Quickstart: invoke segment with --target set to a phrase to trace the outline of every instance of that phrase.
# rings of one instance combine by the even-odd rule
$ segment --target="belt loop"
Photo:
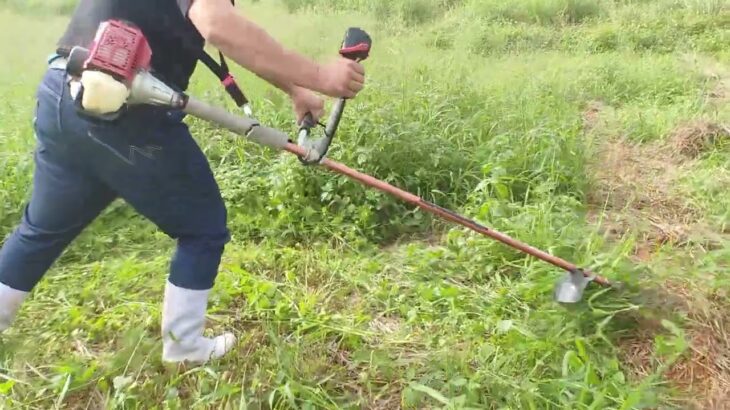
[[[56,53],[51,53],[47,59],[47,64],[49,65],[59,58],[63,57],[60,54]]]
[[[48,66],[51,69],[58,69],[65,70],[66,68],[67,61],[65,57],[61,56],[53,56],[55,57],[51,57],[47,60],[49,61]]]

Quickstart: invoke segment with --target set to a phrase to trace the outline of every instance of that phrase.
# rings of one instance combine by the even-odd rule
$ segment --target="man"
[[[145,33],[153,52],[152,66],[157,77],[174,87],[185,90],[200,53],[207,41],[237,63],[279,88],[291,98],[296,118],[300,122],[308,111],[317,120],[323,113],[323,102],[314,91],[333,97],[354,97],[364,86],[364,69],[359,63],[341,57],[323,66],[283,47],[258,26],[237,11],[228,0],[81,0],[58,46],[58,58],[53,59],[38,89],[34,125],[37,141],[32,195],[19,224],[0,249],[0,333],[11,325],[25,299],[62,252],[116,197],[123,199],[177,242],[165,289],[162,314],[163,360],[201,362],[220,357],[231,349],[236,337],[229,333],[212,338],[202,337],[209,292],[214,284],[224,246],[229,240],[226,210],[208,162],[188,131],[182,113],[151,106],[137,106],[130,109],[116,122],[87,119],[76,112],[64,68],[64,57],[74,45],[89,46],[101,22],[110,19],[123,19],[135,24]]]

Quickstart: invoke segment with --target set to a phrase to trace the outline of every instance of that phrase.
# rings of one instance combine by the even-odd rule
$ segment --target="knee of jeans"
[[[178,213],[170,225],[161,225],[165,233],[169,236],[177,240],[179,246],[204,251],[208,251],[221,249],[224,245],[230,241],[231,237],[227,224],[227,210],[222,201],[212,202],[208,201],[207,206],[194,208],[189,207]]]
[[[178,251],[172,263],[170,281],[177,286],[189,289],[211,289],[218,275],[218,269],[225,245],[230,239],[230,235],[227,230],[222,233],[191,236],[178,237]]]
[[[54,230],[46,229],[31,222],[26,214],[21,219],[20,223],[17,227],[15,233],[21,240],[40,243],[46,242],[56,244],[70,241],[77,235],[80,229],[78,226],[69,226],[62,229]]]
[[[222,252],[226,244],[230,241],[231,237],[230,233],[228,229],[224,229],[219,232],[212,234],[207,234],[183,236],[178,239],[179,245],[189,249],[193,249],[204,252]]]

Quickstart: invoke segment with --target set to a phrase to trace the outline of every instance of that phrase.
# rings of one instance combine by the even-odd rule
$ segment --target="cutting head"
[[[554,294],[556,300],[561,303],[576,303],[581,300],[585,289],[590,282],[594,280],[595,276],[590,276],[586,277],[583,271],[579,269],[576,269],[566,274],[564,278],[556,284]]]

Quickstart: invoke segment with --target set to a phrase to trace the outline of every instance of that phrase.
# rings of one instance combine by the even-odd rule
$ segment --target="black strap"
[[[247,99],[233,77],[230,73],[222,53],[219,52],[221,60],[220,64],[215,61],[210,55],[203,50],[201,50],[198,57],[219,79],[228,93],[237,105],[237,106],[241,107],[249,102]]]
[[[219,50],[220,63],[218,63],[207,53],[201,49],[198,57],[219,79],[228,93],[237,105],[237,106],[241,107],[249,102],[231,74],[223,54]],[[231,0],[231,4],[235,6],[235,0]]]
[[[225,59],[223,54],[219,51],[220,63],[222,69],[228,72],[229,70]]]

